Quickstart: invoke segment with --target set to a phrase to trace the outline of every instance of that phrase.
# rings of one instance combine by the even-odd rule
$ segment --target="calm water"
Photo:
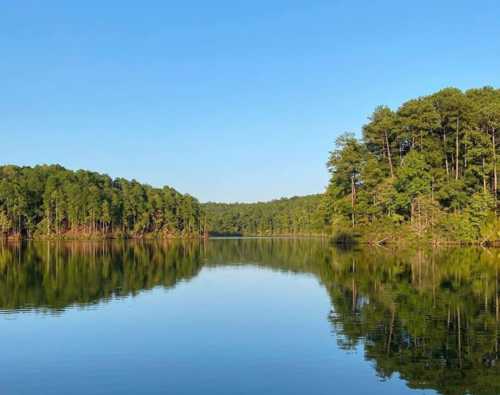
[[[0,394],[388,394],[500,394],[500,364],[498,360],[500,250],[453,249],[420,251],[371,248],[344,252],[321,240],[238,239],[185,243],[97,243],[85,242],[0,245]]]

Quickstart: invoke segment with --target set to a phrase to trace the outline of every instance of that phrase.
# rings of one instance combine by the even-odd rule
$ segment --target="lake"
[[[249,238],[183,242],[33,242],[21,244],[0,244],[0,394],[394,394],[500,394],[500,366],[498,362],[500,250],[458,248],[417,250],[375,247],[340,249],[323,239],[253,239]]]

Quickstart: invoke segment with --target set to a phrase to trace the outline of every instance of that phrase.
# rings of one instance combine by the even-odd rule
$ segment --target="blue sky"
[[[1,162],[22,165],[57,162],[71,169],[85,168],[160,186],[166,184],[198,197],[202,201],[255,201],[324,191],[328,176],[324,165],[337,135],[345,131],[357,132],[376,105],[385,104],[394,107],[403,101],[453,85],[463,89],[485,85],[500,86],[500,3],[496,1],[263,1],[93,1],[24,1],[4,1],[0,15],[1,80],[0,119]]]

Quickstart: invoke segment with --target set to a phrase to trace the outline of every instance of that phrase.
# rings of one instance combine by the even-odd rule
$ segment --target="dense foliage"
[[[358,139],[352,134],[345,134],[338,138],[335,150],[331,152],[328,164],[331,178],[325,197],[326,218],[333,231],[344,231],[350,229],[377,240],[407,235],[437,239],[453,239],[467,241],[500,240],[500,225],[497,218],[498,196],[498,167],[500,120],[500,90],[486,87],[463,92],[454,88],[444,89],[432,95],[408,101],[395,111],[383,106],[377,107],[363,128],[362,138]]]
[[[197,200],[188,195],[183,195],[169,187],[157,188],[120,178],[112,180],[109,176],[83,170],[71,171],[56,165],[28,167],[6,166],[0,167],[0,235],[15,236],[42,236],[46,237],[59,236],[132,236],[141,237],[147,235],[165,236],[198,234],[202,232],[203,225],[201,208]]]
[[[220,203],[208,203],[203,205],[208,221],[208,227],[212,235],[302,235],[320,233],[324,227],[322,211],[322,199],[319,194],[302,197],[285,198],[268,202],[250,203],[234,203],[230,204]]]

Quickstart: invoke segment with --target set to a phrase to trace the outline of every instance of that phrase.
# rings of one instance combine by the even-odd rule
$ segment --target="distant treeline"
[[[11,237],[103,237],[109,236],[132,237],[140,237],[154,235],[166,237],[195,235],[203,232],[202,214],[199,202],[189,195],[182,195],[171,187],[156,188],[134,181],[129,181],[121,178],[113,179],[108,176],[83,170],[71,171],[57,165],[47,166],[21,167],[9,166],[0,167],[0,235]]]
[[[444,89],[434,94],[405,102],[395,111],[383,106],[376,108],[363,129],[361,140],[350,134],[345,134],[337,139],[336,148],[331,152],[328,165],[331,177],[325,198],[326,216],[329,228],[336,233],[342,231],[360,234],[372,240],[384,240],[404,237],[431,238],[435,240],[481,241],[500,240],[500,225],[497,214],[498,202],[498,167],[500,119],[500,90],[487,87],[464,92],[453,88]]]
[[[250,203],[207,203],[202,205],[207,216],[208,226],[211,235],[224,235],[229,236],[246,235],[259,236],[282,235],[303,235],[318,234],[325,231],[324,222],[324,216],[321,211],[322,195],[312,195],[301,197],[285,198],[268,202]]]

